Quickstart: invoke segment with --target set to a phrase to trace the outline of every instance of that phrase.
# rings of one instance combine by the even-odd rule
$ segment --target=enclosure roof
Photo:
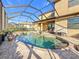
[[[39,17],[39,15],[41,15],[47,12],[52,11],[53,13],[54,9],[54,4],[55,0],[2,0],[3,7],[5,8],[6,13],[7,17],[10,22],[33,22],[39,20],[40,20]],[[45,14],[44,17],[46,17]]]

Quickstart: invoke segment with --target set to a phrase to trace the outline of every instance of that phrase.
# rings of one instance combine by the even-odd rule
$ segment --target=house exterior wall
[[[34,25],[34,29],[38,31],[47,31],[48,29],[48,23],[51,23],[49,22],[43,22],[39,23],[35,23]],[[51,17],[54,16],[54,12],[48,12],[44,14],[39,16],[40,21],[41,20],[45,20],[49,18],[53,18]],[[52,23],[53,23],[53,22],[52,21]]]
[[[0,30],[2,30],[2,6],[0,2]]]
[[[4,6],[3,8],[1,3],[0,1],[0,31],[3,30],[5,30],[7,26],[7,23],[6,14],[4,10]]]
[[[57,11],[57,13],[55,11],[55,15],[56,17],[60,16],[74,13],[79,12],[79,5],[76,5],[71,7],[67,6],[69,5],[68,0],[60,0],[59,2],[55,3],[55,7]],[[68,36],[70,36],[74,35],[79,34],[79,29],[70,29],[66,28],[68,27],[68,20],[66,18],[64,21],[64,19],[60,21],[56,20],[55,23],[55,32],[59,31],[57,32],[63,32],[67,33]],[[58,13],[58,15],[56,14]],[[61,29],[61,30],[60,31],[60,29]]]
[[[47,31],[48,27],[48,23],[35,23],[33,27],[36,31]]]

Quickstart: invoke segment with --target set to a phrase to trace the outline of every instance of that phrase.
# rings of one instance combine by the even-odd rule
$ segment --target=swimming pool
[[[17,39],[18,40],[26,44],[30,44],[30,45],[42,48],[53,49],[57,48],[64,45],[64,44],[67,45],[67,44],[62,42],[62,41],[55,38],[42,36],[40,35],[30,35],[24,36],[26,35],[20,35],[22,36],[18,36]]]

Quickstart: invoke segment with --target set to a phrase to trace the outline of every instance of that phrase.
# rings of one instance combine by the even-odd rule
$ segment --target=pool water
[[[26,35],[28,36],[20,35],[22,36],[18,36],[17,39],[18,40],[26,44],[30,44],[34,46],[36,46],[42,48],[54,49],[55,47],[63,43],[59,40],[55,38],[42,36],[38,35],[34,36],[36,35]]]

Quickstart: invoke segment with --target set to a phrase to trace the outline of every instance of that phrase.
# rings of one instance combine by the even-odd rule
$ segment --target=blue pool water
[[[24,36],[26,35],[23,35],[19,36],[15,39],[22,42],[26,44],[28,44],[42,48],[54,49],[56,46],[61,44],[62,42],[59,40],[55,38],[48,37],[40,36],[41,35],[37,36],[39,35],[33,36],[35,35],[30,35]]]

